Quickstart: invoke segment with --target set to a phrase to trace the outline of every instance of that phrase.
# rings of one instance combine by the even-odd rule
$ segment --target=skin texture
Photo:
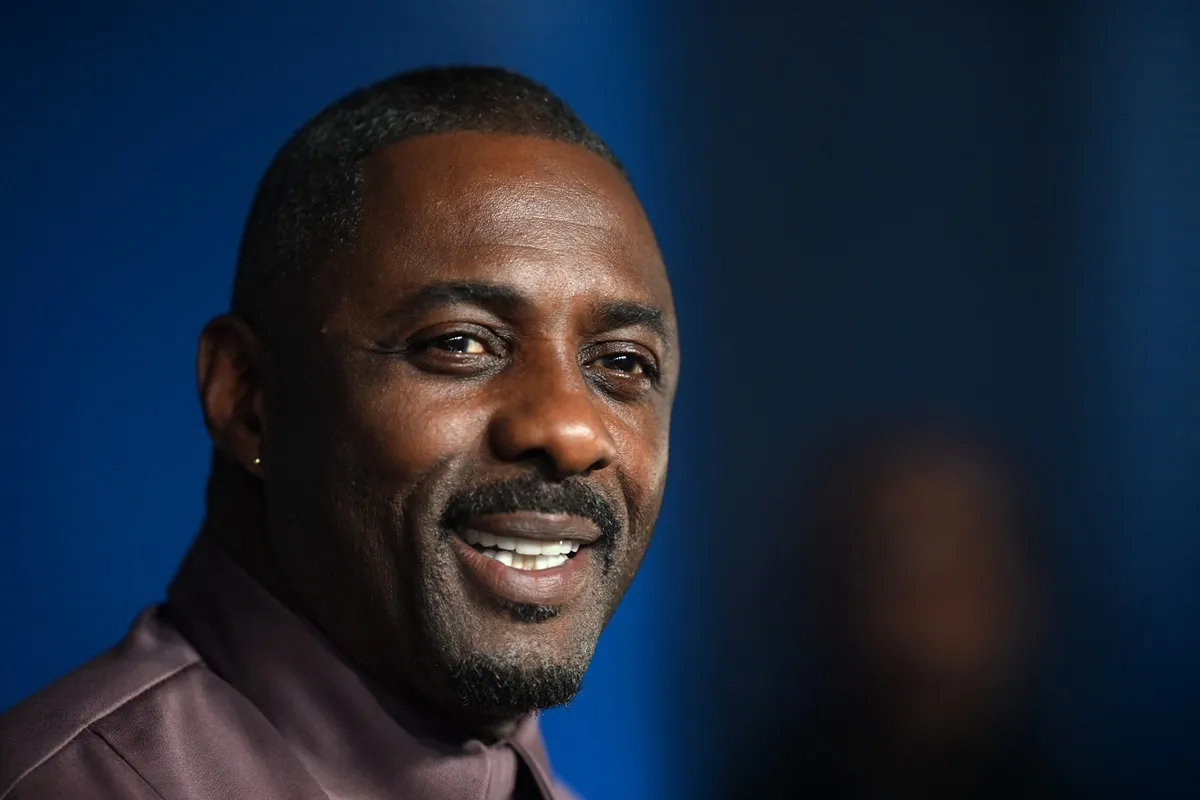
[[[266,339],[233,316],[214,319],[202,335],[199,362],[201,400],[217,452],[208,523],[262,582],[321,629],[341,653],[389,692],[475,734],[501,736],[522,713],[568,700],[649,544],[665,486],[670,415],[678,373],[678,341],[670,287],[650,225],[627,181],[602,158],[574,145],[527,137],[456,133],[412,138],[375,153],[364,166],[364,219],[354,243],[314,276],[301,319]],[[479,491],[508,481],[509,512],[534,505],[580,524],[600,540],[580,552],[567,591],[546,591],[551,603],[532,608],[500,599],[470,573],[446,509]]]

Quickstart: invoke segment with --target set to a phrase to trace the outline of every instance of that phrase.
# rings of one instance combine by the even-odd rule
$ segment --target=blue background
[[[753,0],[589,0],[553,2],[106,4],[55,2],[2,12],[0,55],[5,125],[0,129],[0,232],[3,236],[0,468],[0,709],[118,639],[136,610],[159,597],[200,521],[208,448],[193,391],[194,346],[203,321],[226,307],[240,227],[256,182],[275,149],[310,114],[349,89],[421,63],[498,63],[529,73],[562,94],[625,159],[664,245],[684,325],[685,375],[675,418],[669,499],[645,568],[602,641],[583,696],[545,721],[556,768],[589,798],[703,798],[741,742],[784,700],[804,692],[787,630],[794,591],[787,574],[789,470],[829,428],[885,409],[938,406],[981,417],[1028,453],[1050,495],[1061,597],[1055,690],[1044,711],[1063,761],[1094,786],[1123,786],[1148,796],[1183,779],[1200,714],[1200,537],[1195,536],[1200,468],[1200,315],[1200,6],[1163,0],[1092,2],[887,3],[882,0],[784,5]]]

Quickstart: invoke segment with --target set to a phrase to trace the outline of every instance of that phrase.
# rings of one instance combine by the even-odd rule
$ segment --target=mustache
[[[595,544],[611,546],[621,531],[622,525],[618,516],[608,501],[594,489],[579,481],[549,482],[539,475],[530,473],[519,477],[495,483],[478,486],[455,495],[448,502],[441,521],[444,528],[453,528],[472,517],[490,514],[514,513],[522,511],[575,516],[591,520],[600,529],[601,539]]]

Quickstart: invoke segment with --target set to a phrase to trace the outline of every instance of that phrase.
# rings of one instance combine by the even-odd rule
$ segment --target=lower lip
[[[484,590],[495,597],[517,604],[559,606],[566,605],[578,597],[586,584],[590,554],[589,548],[582,549],[560,566],[539,570],[523,570],[507,566],[499,561],[485,556],[456,536],[451,536],[455,548],[469,578]]]

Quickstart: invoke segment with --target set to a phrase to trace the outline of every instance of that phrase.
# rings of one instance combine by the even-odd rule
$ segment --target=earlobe
[[[240,464],[250,473],[262,478],[263,402],[263,377],[262,349],[259,338],[246,322],[234,315],[223,315],[210,321],[201,333],[197,357],[197,378],[199,398],[207,429],[215,447]]]

